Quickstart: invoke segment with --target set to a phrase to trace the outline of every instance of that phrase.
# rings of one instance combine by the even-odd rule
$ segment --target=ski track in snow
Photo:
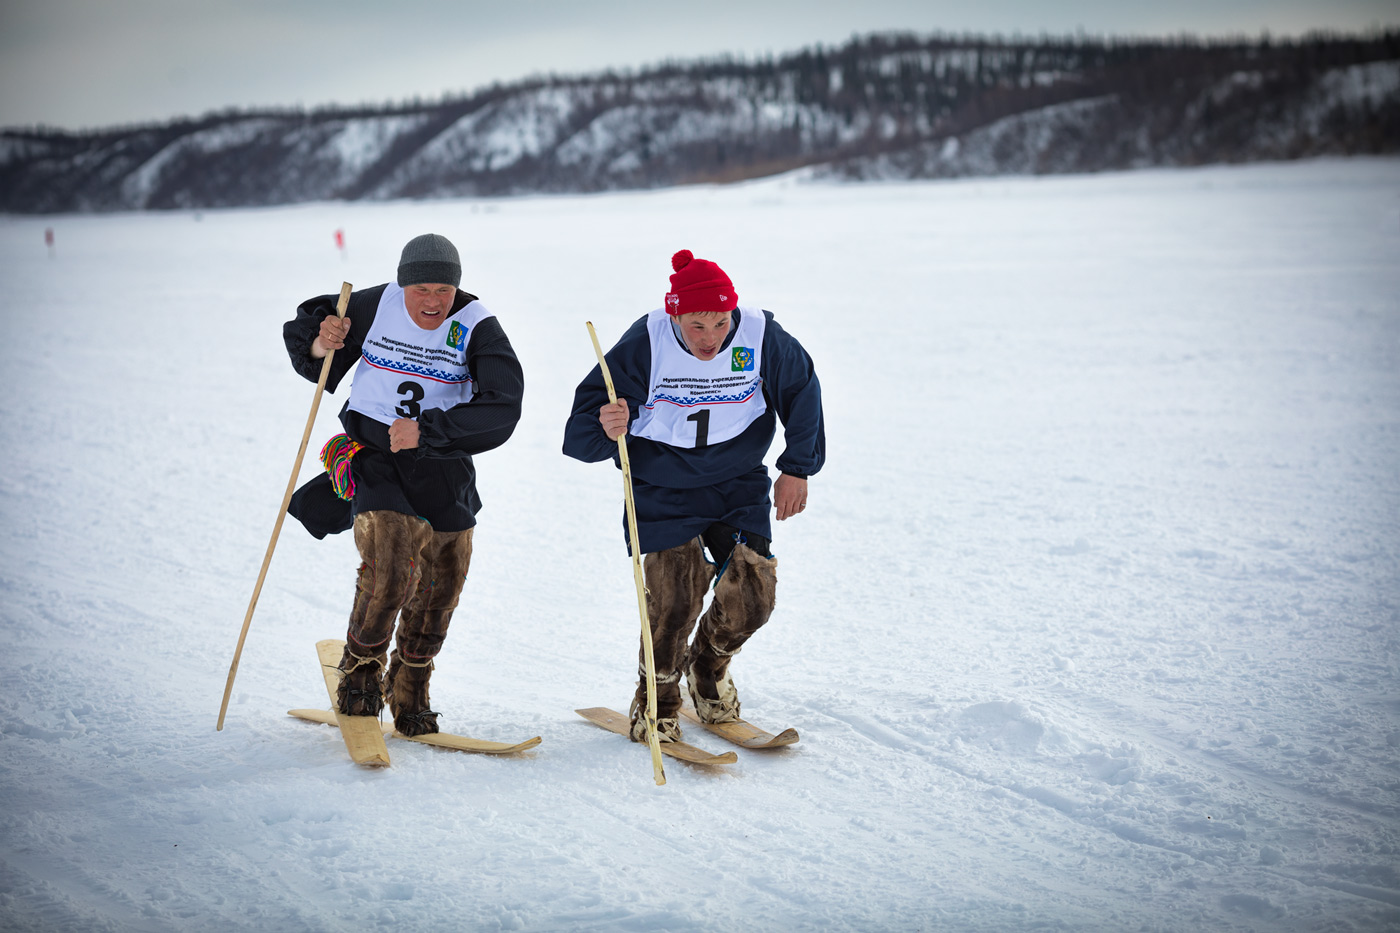
[[[1054,178],[826,187],[793,175],[740,186],[598,196],[0,220],[4,339],[0,349],[0,590],[7,645],[0,666],[0,928],[18,930],[1096,930],[1365,931],[1400,927],[1400,261],[1400,159],[1365,159]],[[223,732],[213,729],[229,663],[310,403],[311,386],[289,371],[279,329],[304,297],[386,281],[403,241],[428,229],[450,235],[464,255],[464,282],[499,315],[527,371],[526,415],[511,442],[477,459],[484,507],[465,597],[432,687],[445,729],[501,741],[543,736],[538,749],[515,757],[472,756],[391,740],[392,769],[357,770],[334,729],[286,717],[287,708],[326,704],[313,642],[343,635],[357,558],[348,535],[317,543],[292,522],[284,528],[251,628]],[[666,760],[667,785],[654,786],[646,751],[575,717],[575,707],[628,704],[638,624],[615,469],[567,461],[558,451],[574,385],[593,363],[584,320],[609,344],[664,293],[670,253],[683,247],[722,263],[746,300],[767,306],[812,351],[825,387],[829,456],[804,517],[777,526],[778,610],[734,665],[746,712],[763,726],[798,728],[801,744],[709,770]],[[324,398],[302,476],[335,426],[343,394]],[[723,740],[691,728],[696,745],[726,751]]]

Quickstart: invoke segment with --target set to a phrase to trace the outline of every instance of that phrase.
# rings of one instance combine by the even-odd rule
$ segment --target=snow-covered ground
[[[95,217],[0,218],[0,632],[0,928],[8,930],[901,930],[1385,930],[1400,922],[1400,164],[1394,158],[1072,177],[837,187],[783,178],[748,185],[605,196]],[[313,642],[343,635],[357,559],[348,536],[317,542],[291,522],[283,531],[244,653],[224,731],[214,729],[228,667],[312,398],[284,358],[279,327],[303,297],[388,280],[404,240],[426,230],[450,235],[465,256],[465,285],[488,300],[511,336],[527,373],[526,415],[510,444],[477,460],[485,505],[466,594],[432,688],[446,728],[493,740],[544,739],[532,754],[494,759],[393,742],[391,770],[353,767],[335,730],[288,718],[287,708],[325,703]],[[668,760],[666,786],[654,786],[647,751],[580,720],[576,706],[625,706],[633,686],[637,622],[617,471],[558,453],[573,386],[594,362],[585,319],[610,343],[664,294],[670,253],[683,247],[723,264],[744,300],[768,306],[812,351],[825,387],[829,457],[804,515],[778,526],[779,609],[734,666],[747,713],[762,725],[798,728],[801,744],[711,771]],[[309,477],[342,398],[326,398],[303,471]]]

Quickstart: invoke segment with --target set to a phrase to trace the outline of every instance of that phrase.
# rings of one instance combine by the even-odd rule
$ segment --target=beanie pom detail
[[[733,310],[737,304],[737,297],[730,279],[718,265],[705,259],[697,259],[690,250],[680,250],[671,257],[674,274],[670,276],[671,290],[665,295],[665,312],[674,316],[692,313],[724,313]]]

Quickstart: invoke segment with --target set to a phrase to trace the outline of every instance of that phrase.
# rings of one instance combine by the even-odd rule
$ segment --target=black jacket
[[[446,410],[426,410],[419,416],[420,444],[416,449],[391,453],[387,425],[344,407],[339,415],[346,434],[365,446],[350,463],[356,492],[350,503],[337,498],[325,473],[298,489],[288,510],[316,537],[349,529],[359,512],[387,509],[425,518],[438,532],[461,531],[474,526],[481,503],[476,490],[472,455],[498,447],[511,436],[520,417],[524,374],[498,318],[489,317],[471,331],[466,349],[468,367],[477,389],[472,401]],[[294,368],[312,383],[319,379],[323,361],[309,355],[323,318],[335,313],[336,295],[323,295],[300,304],[295,318],[284,325],[284,341]],[[353,292],[346,311],[352,325],[344,347],[333,356],[326,388],[331,393],[358,361],[386,285]],[[451,311],[455,313],[477,298],[459,289]]]

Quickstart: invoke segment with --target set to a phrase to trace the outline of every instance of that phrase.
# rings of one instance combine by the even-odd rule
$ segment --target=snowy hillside
[[[728,60],[670,63],[638,73],[539,78],[426,104],[244,114],[232,112],[154,125],[79,133],[13,129],[0,134],[0,210],[25,213],[259,206],[323,200],[378,200],[646,189],[691,183],[732,182],[813,165],[827,176],[862,180],[1061,173],[1400,152],[1400,32],[1358,37],[1316,36],[1290,42],[1058,39],[1021,40],[877,35],[747,63]]]
[[[1306,162],[1075,177],[830,186],[786,176],[745,185],[597,196],[0,219],[0,522],[0,632],[0,929],[22,931],[1030,931],[1385,931],[1400,923],[1400,160]],[[466,594],[432,684],[445,727],[491,740],[543,739],[533,753],[496,759],[392,742],[392,769],[357,769],[334,730],[285,715],[326,700],[312,645],[343,633],[357,564],[352,541],[284,529],[247,643],[224,731],[214,728],[228,665],[312,397],[285,359],[279,328],[302,298],[388,279],[403,241],[427,230],[449,235],[463,251],[466,284],[498,312],[527,372],[525,419],[507,446],[478,458],[484,509]],[[664,294],[669,255],[682,246],[723,263],[744,299],[765,306],[812,351],[824,383],[830,457],[804,515],[777,526],[778,609],[733,667],[752,719],[802,733],[798,746],[709,770],[668,761],[666,786],[654,786],[647,751],[582,721],[575,707],[626,704],[634,682],[637,618],[615,469],[569,461],[558,452],[574,385],[594,362],[585,319],[610,343]],[[335,430],[333,396],[322,405],[311,453]]]
[[[1328,69],[1302,92],[1284,101],[1270,98],[1267,75],[1258,71],[1239,71],[1205,85],[1175,112],[1145,111],[1118,93],[1087,97],[1008,116],[968,132],[897,151],[848,160],[822,168],[823,176],[862,180],[986,176],[1006,174],[1055,174],[1223,161],[1238,162],[1368,150],[1357,136],[1366,134],[1370,122],[1361,115],[1380,112],[1400,114],[1400,60]]]

